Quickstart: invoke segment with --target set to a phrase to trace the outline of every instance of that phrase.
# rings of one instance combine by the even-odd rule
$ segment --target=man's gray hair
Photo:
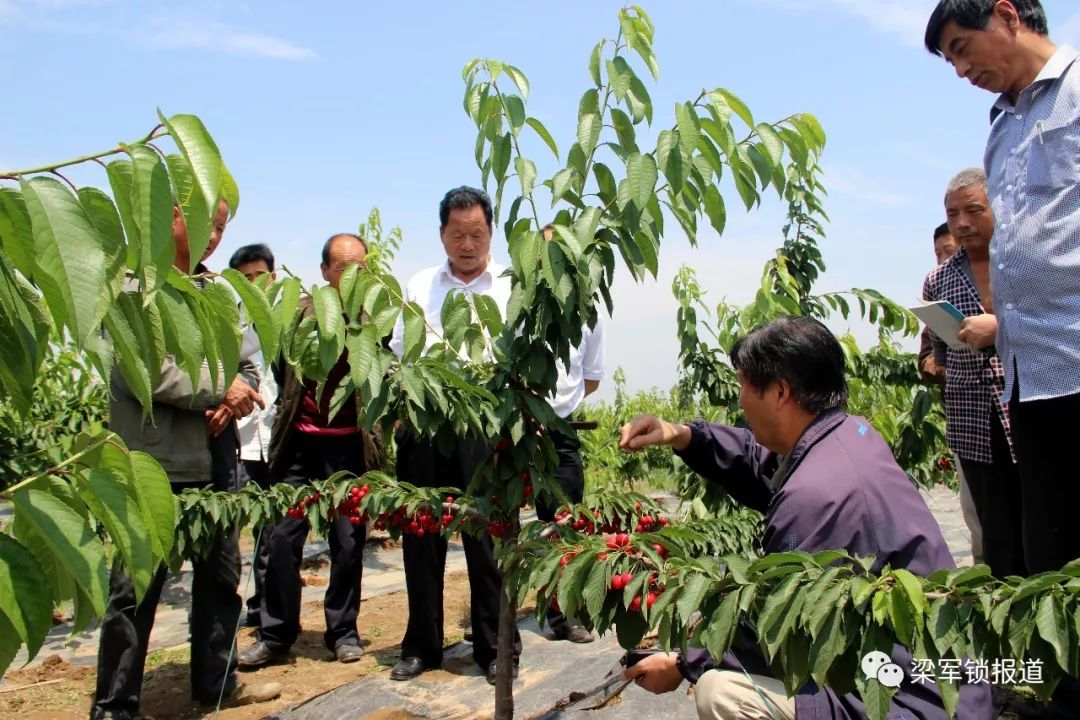
[[[978,167],[971,167],[960,172],[951,179],[948,184],[946,190],[946,197],[951,193],[972,186],[981,186],[985,191],[987,188],[987,177],[983,169]]]

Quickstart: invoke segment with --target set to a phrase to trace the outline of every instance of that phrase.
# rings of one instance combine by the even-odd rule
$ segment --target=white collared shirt
[[[260,374],[259,392],[266,406],[263,410],[256,405],[252,413],[236,421],[240,440],[240,459],[245,460],[259,460],[268,461],[271,431],[276,413],[277,385],[270,368],[264,363],[259,339],[252,325],[248,324],[243,330],[241,352],[241,359],[249,359],[258,367]]]
[[[555,360],[558,372],[555,396],[548,402],[559,418],[567,418],[578,408],[585,396],[585,380],[601,381],[604,377],[605,354],[602,319],[598,314],[595,326],[591,331],[587,326],[582,329],[582,341],[578,347],[572,347],[570,351],[570,368],[569,373],[560,359]]]
[[[501,277],[506,267],[489,260],[486,271],[467,283],[452,274],[449,259],[441,265],[420,271],[409,280],[404,289],[405,301],[418,303],[424,310],[428,326],[435,332],[428,332],[425,344],[425,352],[438,341],[442,333],[441,314],[444,301],[451,290],[458,290],[470,295],[486,295],[495,301],[504,319],[511,292],[511,282],[509,277]],[[390,348],[399,358],[404,354],[404,318],[399,318],[390,343]]]

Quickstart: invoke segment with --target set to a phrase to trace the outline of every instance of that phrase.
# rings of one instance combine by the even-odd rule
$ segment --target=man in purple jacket
[[[764,553],[842,549],[856,555],[876,557],[874,572],[886,564],[922,575],[955,566],[940,530],[918,491],[894,459],[888,446],[865,419],[842,412],[847,400],[843,352],[834,335],[816,319],[787,316],[753,330],[734,345],[730,355],[741,384],[740,404],[753,431],[698,422],[679,426],[648,415],[640,415],[621,429],[620,447],[632,453],[650,445],[669,445],[690,467],[709,480],[721,484],[734,499],[766,514]],[[656,693],[672,691],[685,679],[696,684],[697,705],[700,718],[833,718],[844,720],[867,717],[864,705],[856,693],[842,695],[810,683],[789,699],[781,682],[773,677],[756,646],[729,653],[717,661],[702,650],[649,656],[624,673],[642,687]],[[936,685],[911,681],[912,657],[907,650],[897,645],[891,659],[905,672],[903,681],[893,700],[889,717],[926,720],[946,717]],[[986,685],[961,686],[957,720],[983,720],[992,717],[990,688]]]

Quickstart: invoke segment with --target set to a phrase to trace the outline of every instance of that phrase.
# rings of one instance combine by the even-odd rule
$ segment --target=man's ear
[[[776,379],[774,383],[776,395],[776,407],[781,408],[792,401],[792,391],[788,381],[781,379]]]

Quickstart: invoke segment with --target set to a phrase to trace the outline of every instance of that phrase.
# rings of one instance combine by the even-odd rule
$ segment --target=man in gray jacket
[[[249,414],[262,400],[258,393],[259,373],[250,361],[241,362],[237,376],[227,389],[211,382],[210,370],[205,364],[196,386],[170,355],[165,357],[153,395],[152,420],[145,419],[142,407],[116,367],[113,371],[109,426],[131,449],[147,452],[163,466],[174,489],[210,485],[218,490],[236,490],[238,436],[234,419]],[[232,535],[194,563],[190,613],[192,697],[199,702],[216,703],[220,697],[232,705],[270,700],[281,692],[277,683],[246,687],[235,680],[234,663],[230,663],[241,603],[239,595],[240,561],[237,535]],[[166,576],[166,567],[160,566],[141,602],[136,606],[134,586],[122,568],[114,567],[110,579],[110,597],[101,628],[96,692],[90,715],[93,720],[133,720],[138,716],[145,660],[155,613]],[[172,229],[176,249],[174,266],[185,273],[189,266],[188,236],[182,215],[175,207]],[[228,206],[222,201],[217,209],[207,256],[218,244],[228,217]],[[195,272],[207,271],[200,263]]]

